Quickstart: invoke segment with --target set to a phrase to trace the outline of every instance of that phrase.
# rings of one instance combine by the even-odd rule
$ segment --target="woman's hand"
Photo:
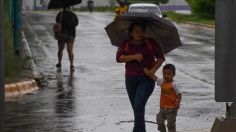
[[[136,61],[140,62],[143,61],[143,55],[139,53],[138,54],[130,55],[121,55],[119,59],[119,62],[125,62]]]
[[[154,74],[152,70],[149,70],[146,68],[143,69],[145,75],[146,75],[150,78],[155,81],[157,80],[157,76],[156,76],[154,71]]]
[[[141,62],[143,59],[143,55],[139,53],[137,54],[136,54],[132,56],[133,58],[133,60],[135,60],[139,62]]]

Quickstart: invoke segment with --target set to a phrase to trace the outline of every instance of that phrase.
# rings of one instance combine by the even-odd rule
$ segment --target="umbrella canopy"
[[[121,16],[117,17],[115,20],[105,27],[105,29],[110,39],[112,45],[119,46],[123,42],[128,39],[129,39],[128,31],[129,27],[130,24],[134,22],[143,22],[146,26],[145,35],[143,35],[147,38],[151,38],[155,40],[161,47],[164,52],[167,53],[176,48],[182,45],[180,39],[177,29],[174,24],[167,20],[159,17],[157,15],[150,13],[130,12],[129,12]]]
[[[48,5],[48,9],[55,9],[67,7],[75,5],[81,3],[82,0],[50,0],[49,4]]]

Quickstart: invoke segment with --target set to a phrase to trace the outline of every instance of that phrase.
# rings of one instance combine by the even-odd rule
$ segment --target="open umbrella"
[[[75,5],[81,3],[82,0],[50,0],[49,4],[48,5],[48,9],[55,9],[67,7]]]
[[[105,27],[105,29],[110,39],[112,45],[119,46],[121,43],[129,38],[128,32],[129,26],[132,22],[139,21],[137,22],[142,22],[146,25],[145,36],[147,38],[151,38],[153,39],[160,44],[161,47],[164,52],[167,53],[176,48],[182,45],[180,39],[177,29],[174,24],[167,20],[159,17],[157,15],[150,13],[130,12],[118,17],[115,20]]]

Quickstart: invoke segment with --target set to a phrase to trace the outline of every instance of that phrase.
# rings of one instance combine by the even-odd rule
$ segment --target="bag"
[[[54,35],[55,39],[58,40],[59,40],[62,35],[62,27],[61,23],[55,23],[53,27]]]
[[[60,17],[60,22],[59,23],[55,23],[53,27],[54,35],[55,39],[58,40],[62,37],[62,23],[61,25],[62,21],[62,17],[63,13],[62,11]]]

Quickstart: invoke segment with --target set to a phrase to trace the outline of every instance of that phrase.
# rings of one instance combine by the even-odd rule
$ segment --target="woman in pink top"
[[[129,35],[130,39],[121,44],[117,52],[116,58],[117,62],[121,63],[125,63],[126,72],[125,77],[126,89],[133,109],[134,115],[134,125],[133,132],[146,132],[144,115],[145,113],[145,106],[148,99],[152,93],[156,83],[152,79],[154,74],[159,68],[162,64],[165,59],[164,54],[159,46],[155,42],[154,40],[145,38],[144,36],[145,30],[145,24],[139,22],[135,22],[130,25],[129,30]],[[144,73],[144,68],[148,68],[148,71]]]

